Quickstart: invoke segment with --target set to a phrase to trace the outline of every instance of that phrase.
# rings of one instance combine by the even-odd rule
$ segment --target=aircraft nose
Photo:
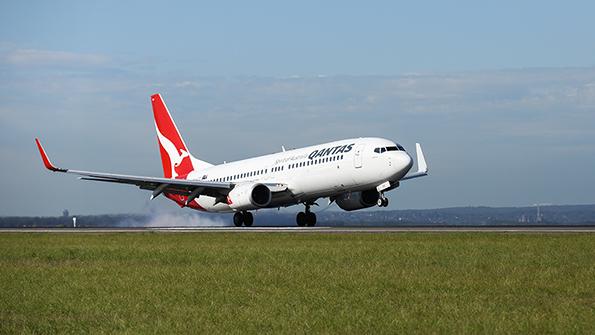
[[[400,159],[402,164],[402,168],[408,172],[411,168],[413,164],[413,160],[411,156],[406,152],[402,151],[404,152],[399,152],[401,158]]]
[[[395,179],[399,179],[408,173],[413,164],[413,161],[411,157],[407,152],[403,151],[393,152],[392,163],[392,172]]]

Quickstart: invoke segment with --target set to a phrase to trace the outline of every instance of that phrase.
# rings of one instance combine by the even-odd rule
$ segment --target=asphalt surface
[[[140,233],[151,232],[174,233],[184,232],[193,233],[207,232],[210,233],[263,233],[391,233],[414,232],[443,233],[454,232],[475,232],[518,233],[595,233],[595,226],[580,226],[570,227],[566,226],[536,227],[509,226],[497,227],[492,226],[452,227],[325,227],[322,226],[318,227],[154,227],[132,228],[0,228],[0,233]]]

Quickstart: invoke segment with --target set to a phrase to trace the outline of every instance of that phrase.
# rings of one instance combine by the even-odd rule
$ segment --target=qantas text
[[[308,157],[309,159],[313,159],[319,157],[341,153],[346,153],[351,151],[353,146],[354,146],[354,143],[347,145],[339,146],[317,150],[315,150],[311,153],[310,153]]]

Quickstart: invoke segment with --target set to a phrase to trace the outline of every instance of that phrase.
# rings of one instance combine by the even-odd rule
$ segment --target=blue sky
[[[21,1],[2,3],[0,39],[3,43],[18,48],[66,51],[77,53],[98,54],[152,71],[192,73],[199,75],[256,75],[273,76],[325,74],[329,75],[398,74],[413,72],[455,71],[529,67],[593,66],[595,49],[592,14],[595,10],[595,3],[588,1],[501,1],[488,3],[479,1],[380,1],[376,2],[324,1],[181,2],[121,1],[103,1],[93,4],[77,1]]]
[[[150,175],[161,175],[148,98],[153,92],[162,92],[192,152],[213,163],[277,151],[281,143],[291,148],[339,138],[374,135],[395,139],[411,150],[416,141],[424,143],[433,176],[408,183],[392,194],[392,208],[423,208],[472,205],[511,206],[538,203],[593,203],[595,198],[595,72],[595,5],[591,2],[504,1],[485,3],[467,1],[445,2],[281,2],[277,1],[233,2],[103,2],[96,4],[74,1],[26,1],[0,4],[0,153],[4,158],[0,186],[5,191],[0,204],[0,215],[58,215],[64,207],[79,213],[142,212],[155,206],[174,207],[166,202],[147,203],[148,194],[131,187],[86,183],[67,176],[52,175],[42,170],[32,139],[40,135],[56,163],[73,168]]]

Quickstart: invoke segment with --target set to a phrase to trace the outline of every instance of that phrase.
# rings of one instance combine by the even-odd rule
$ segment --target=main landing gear
[[[296,217],[296,221],[298,226],[302,227],[307,226],[311,227],[316,225],[316,221],[317,221],[315,213],[311,212],[310,209],[311,204],[306,202],[305,207],[305,212],[299,212]]]
[[[377,201],[377,206],[380,207],[387,207],[389,203],[388,197],[387,199],[382,192],[380,195]]]
[[[236,212],[233,217],[233,222],[236,227],[240,227],[243,225],[247,227],[249,227],[253,225],[254,219],[252,213],[247,211],[242,211],[244,212]]]

